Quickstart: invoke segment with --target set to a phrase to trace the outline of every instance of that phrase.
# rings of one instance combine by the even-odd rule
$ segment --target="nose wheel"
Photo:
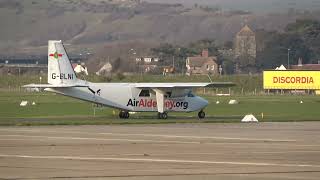
[[[120,111],[119,113],[119,117],[122,119],[128,119],[129,117],[129,112],[125,111]]]
[[[198,114],[198,117],[201,119],[205,118],[206,115],[204,111],[201,110]]]
[[[158,112],[158,119],[167,119],[168,117],[167,113],[165,112],[162,113]]]

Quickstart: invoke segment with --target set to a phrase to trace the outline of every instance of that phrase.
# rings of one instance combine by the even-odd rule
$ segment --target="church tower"
[[[250,29],[248,25],[245,25],[237,34],[235,40],[234,45],[235,43],[235,53],[234,51],[235,57],[236,59],[240,57],[241,56],[248,56],[255,59],[256,57],[256,42],[255,33]]]

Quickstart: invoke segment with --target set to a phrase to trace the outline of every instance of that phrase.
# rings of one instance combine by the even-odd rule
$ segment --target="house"
[[[139,57],[141,58],[136,58],[136,62],[139,63],[143,63],[141,62],[146,63],[159,62],[159,58],[155,57]]]
[[[138,69],[139,72],[147,72],[145,73],[157,71],[160,59],[157,57],[153,57],[148,56],[144,57],[136,58],[136,62]]]
[[[298,61],[298,64],[296,65],[290,65],[290,69],[295,70],[320,70],[320,61],[318,61],[318,64],[303,64],[302,61],[301,57]]]
[[[186,60],[186,64],[187,70],[186,74],[189,75],[196,74],[200,75],[213,74],[218,74],[218,70],[217,57],[209,57],[209,53],[207,49],[202,51],[202,55],[201,56],[189,57]]]
[[[98,75],[102,75],[106,74],[111,73],[112,69],[112,66],[110,62],[108,62],[104,64],[96,73]]]

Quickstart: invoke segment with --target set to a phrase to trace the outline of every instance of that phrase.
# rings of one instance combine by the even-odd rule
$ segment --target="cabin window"
[[[171,98],[172,92],[166,92],[165,96],[164,94],[165,98]]]
[[[139,97],[150,97],[150,91],[148,90],[144,90],[146,89],[142,90],[141,91],[139,95]]]

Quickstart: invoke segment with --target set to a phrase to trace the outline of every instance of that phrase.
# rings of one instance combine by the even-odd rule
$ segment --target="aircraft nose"
[[[203,106],[206,107],[209,103],[207,100],[203,99]]]
[[[201,109],[205,107],[209,104],[207,100],[200,97],[199,96]]]

